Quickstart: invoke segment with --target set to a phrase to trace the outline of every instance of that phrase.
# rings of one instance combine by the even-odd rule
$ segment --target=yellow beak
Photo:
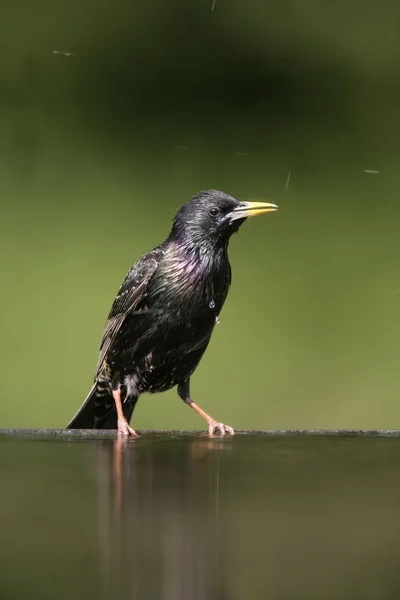
[[[250,217],[269,212],[277,211],[278,206],[274,204],[265,202],[241,202],[230,214],[231,220],[235,220]]]

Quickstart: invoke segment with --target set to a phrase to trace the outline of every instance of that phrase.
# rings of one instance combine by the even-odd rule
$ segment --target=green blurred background
[[[237,428],[400,428],[400,245],[399,241],[400,47],[398,28],[400,9],[398,2],[301,1],[217,0],[214,12],[211,1],[77,0],[16,1],[2,9],[0,24],[0,192],[2,211],[0,226],[2,290],[0,298],[2,380],[1,427],[63,427],[79,407],[91,385],[102,328],[116,292],[128,269],[141,255],[166,237],[174,211],[200,189],[217,188],[242,199],[269,199],[279,204],[279,212],[249,221],[230,245],[234,283],[211,344],[192,381],[193,398],[212,414]],[[205,424],[180,401],[174,390],[159,396],[143,396],[134,414],[135,428],[201,428]]]

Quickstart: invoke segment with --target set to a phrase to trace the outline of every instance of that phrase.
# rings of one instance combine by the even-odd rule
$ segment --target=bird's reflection
[[[220,467],[225,453],[231,450],[231,442],[227,439],[210,439],[203,436],[190,439],[156,439],[135,441],[121,439],[100,443],[97,447],[99,494],[99,520],[98,525],[103,583],[106,596],[120,591],[132,598],[157,598],[165,600],[224,598],[223,567],[220,561],[220,532],[219,503]]]

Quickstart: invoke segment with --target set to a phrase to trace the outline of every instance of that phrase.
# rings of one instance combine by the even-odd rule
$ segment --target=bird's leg
[[[182,384],[178,385],[178,393],[181,398],[203,418],[207,421],[209,434],[210,436],[214,435],[217,430],[219,430],[221,435],[228,433],[232,435],[235,433],[232,427],[216,421],[214,418],[209,415],[198,406],[190,397],[190,384],[188,380]]]
[[[130,427],[128,422],[124,415],[122,407],[120,385],[118,388],[112,391],[116,407],[117,414],[118,418],[118,437],[121,438],[129,437],[130,435],[136,438],[140,437],[135,430]]]

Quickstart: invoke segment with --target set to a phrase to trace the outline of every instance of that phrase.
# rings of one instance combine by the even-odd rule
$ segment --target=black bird
[[[218,430],[222,435],[235,432],[232,428],[217,421],[201,409],[190,397],[190,379],[207,347],[228,292],[231,281],[231,269],[227,252],[229,240],[248,217],[276,210],[276,205],[263,202],[241,202],[220,191],[210,190],[197,194],[176,213],[168,239],[143,256],[129,271],[111,308],[102,338],[93,387],[81,408],[66,428],[118,429],[119,437],[140,436],[128,425],[140,393],[165,391],[177,385],[179,396],[207,421],[209,434],[213,435]]]

